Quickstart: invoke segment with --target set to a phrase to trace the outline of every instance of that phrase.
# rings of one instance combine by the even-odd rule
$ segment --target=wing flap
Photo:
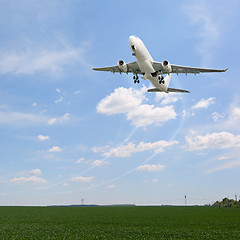
[[[188,73],[195,74],[203,73],[218,72],[225,72],[229,69],[215,69],[203,68],[193,67],[183,66],[171,64],[172,72],[173,73],[177,73],[177,74],[181,73],[188,74]],[[166,74],[167,72],[163,69],[162,64],[161,62],[155,62],[155,60],[152,64],[156,72],[160,72],[162,74]]]
[[[203,68],[193,67],[183,66],[175,65],[171,65],[172,69],[172,72],[175,73],[186,73],[184,74],[191,73],[196,74],[203,73],[220,72],[225,72],[229,69],[215,69]]]

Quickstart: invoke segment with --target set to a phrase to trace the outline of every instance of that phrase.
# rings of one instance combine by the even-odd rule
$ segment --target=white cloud
[[[235,160],[237,161],[228,162],[221,165],[215,168],[214,168],[207,170],[206,174],[207,173],[211,173],[224,170],[230,169],[238,167],[240,167],[240,160]]]
[[[67,187],[68,185],[68,183],[63,183],[62,186]]]
[[[60,120],[61,121],[66,121],[70,120],[70,113],[65,113],[67,114],[63,114],[65,115],[61,117]]]
[[[141,105],[137,108],[127,114],[127,119],[132,121],[132,124],[136,125],[138,127],[145,127],[153,123],[158,124],[158,125],[162,123],[172,119],[176,119],[176,113],[172,106],[166,106],[162,108],[158,107],[154,107],[154,105],[150,105],[144,104],[145,105]]]
[[[39,134],[37,138],[41,141],[45,141],[50,139],[50,137],[49,136],[45,136],[40,134],[40,136]]]
[[[187,144],[186,148],[190,151],[200,150],[205,149],[212,148],[223,149],[235,147],[240,147],[240,135],[236,135],[236,136],[228,132],[221,132],[217,133],[207,134],[204,136],[186,136],[185,139]]]
[[[35,102],[31,104],[33,105],[31,106],[36,107],[37,105],[37,103]]]
[[[155,101],[159,102],[160,101],[162,102],[159,104],[163,105],[167,105],[171,103],[174,103],[180,100],[181,98],[181,94],[175,93],[168,93],[170,94],[163,93],[159,92],[161,93],[156,93],[155,97]]]
[[[107,186],[108,189],[112,189],[116,187],[115,186],[114,184],[112,185]]]
[[[41,170],[39,169],[34,169],[30,171],[30,175],[37,176],[37,175],[41,175]]]
[[[63,101],[63,97],[61,96],[60,98],[54,101],[56,104],[61,103]]]
[[[158,179],[153,179],[153,183],[157,183],[158,181]]]
[[[228,156],[221,156],[220,158],[219,156],[217,160],[221,161],[224,160],[231,158]]]
[[[212,115],[214,122],[215,122],[224,117],[224,116],[218,113],[219,112],[214,112]]]
[[[95,160],[92,164],[95,166],[102,166],[110,163],[107,161],[99,160]]]
[[[49,152],[60,152],[63,150],[58,146],[54,146],[47,151]]]
[[[118,147],[114,148],[107,149],[103,147],[104,148],[95,149],[95,152],[103,152],[102,156],[107,157],[111,157],[122,158],[129,157],[134,153],[152,150],[153,151],[157,153],[160,152],[164,152],[165,150],[165,148],[170,147],[179,143],[176,141],[169,141],[171,142],[163,141],[164,140],[161,141],[150,143],[141,142],[138,144],[137,145],[131,142],[126,145],[122,145]]]
[[[37,183],[41,184],[43,183],[47,183],[47,180],[36,176],[32,176],[28,177],[16,177],[10,180],[11,183],[19,184],[30,183]]]
[[[157,107],[153,105],[143,104],[143,101],[148,99],[145,96],[146,90],[146,86],[139,90],[134,90],[131,88],[126,89],[122,87],[121,88],[115,89],[113,93],[106,97],[101,100],[97,106],[97,112],[108,115],[117,114],[126,114],[128,120],[132,121],[132,124],[138,127],[145,127],[149,125],[154,123],[158,125],[162,123],[172,119],[176,119],[177,114],[173,108],[173,106]]]
[[[151,171],[149,172],[155,171],[159,171],[163,170],[166,166],[167,165],[156,164],[158,165],[152,164],[153,165],[147,164],[143,165],[139,165],[141,166],[137,167],[137,170],[142,171]]]
[[[33,176],[25,177],[16,177],[11,179],[10,181],[11,183],[20,184],[31,183],[35,183],[40,184],[47,183],[47,180],[43,178],[37,177],[42,173],[40,169],[34,169],[30,171],[29,174]]]
[[[27,126],[35,124],[42,124],[46,122],[47,121],[47,117],[39,114],[26,113],[10,111],[8,112],[4,111],[0,111],[0,124],[2,125],[6,125],[23,126]]]
[[[77,160],[76,163],[78,164],[82,163],[85,159],[86,158],[81,158]]]
[[[39,49],[36,47],[33,49],[26,49],[24,48],[7,52],[2,49],[0,56],[0,74],[5,74],[9,73],[16,74],[33,74],[37,72],[41,72],[48,73],[54,75],[58,75],[62,73],[65,65],[75,64],[76,62],[81,63],[85,63],[83,56],[83,48],[72,48],[68,46],[59,50]]]
[[[77,95],[81,93],[81,92],[82,91],[78,90],[73,92],[75,93],[73,94]]]
[[[62,116],[57,118],[53,118],[48,121],[48,124],[51,125],[52,125],[56,123],[62,123],[67,121],[70,120],[70,113],[67,113]]]
[[[93,177],[89,177],[77,176],[79,177],[74,177],[69,180],[73,181],[88,182],[93,182],[91,181],[95,178]]]
[[[228,127],[228,126],[230,127],[239,128],[240,116],[240,107],[236,106],[234,107],[232,107],[230,111],[230,114],[228,118],[225,123],[226,126]]]
[[[144,95],[143,95],[146,90],[145,88],[144,88],[139,91],[131,88],[127,88],[121,87],[116,89],[115,88],[114,92],[109,95],[100,101],[98,105],[97,106],[97,111],[100,113],[110,115],[115,114],[126,113],[133,110],[141,104],[144,99]]]
[[[50,125],[54,124],[57,120],[56,118],[53,118],[49,120],[48,123]]]
[[[198,102],[192,107],[193,109],[208,108],[210,104],[213,104],[215,99],[216,98],[212,97],[207,99],[205,100],[206,99],[202,99]]]
[[[110,150],[110,145],[108,145],[104,146],[96,147],[96,146],[92,148],[93,152],[97,153],[100,152],[106,152],[109,148]]]
[[[196,50],[202,57],[203,64],[206,65],[210,64],[212,62],[214,47],[216,46],[217,42],[220,38],[220,33],[219,29],[218,18],[214,18],[213,11],[210,10],[214,8],[208,7],[209,3],[205,3],[205,1],[194,1],[194,2],[190,4],[188,3],[185,7],[184,9],[186,13],[189,17],[190,18],[190,22],[195,28],[198,32],[197,37],[198,37],[200,41],[196,47]]]
[[[58,88],[56,88],[56,92],[61,93],[61,90]]]

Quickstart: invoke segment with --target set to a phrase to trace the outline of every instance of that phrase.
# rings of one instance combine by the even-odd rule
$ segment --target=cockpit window
[[[132,50],[135,50],[135,46],[133,45],[131,46]]]

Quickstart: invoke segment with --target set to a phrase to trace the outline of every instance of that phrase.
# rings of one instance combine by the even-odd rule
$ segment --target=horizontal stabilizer
[[[170,92],[177,92],[190,93],[188,90],[176,89],[172,88],[168,88],[167,92],[169,93]],[[162,90],[157,89],[159,88],[153,88],[155,89],[148,89],[148,92],[165,92]]]

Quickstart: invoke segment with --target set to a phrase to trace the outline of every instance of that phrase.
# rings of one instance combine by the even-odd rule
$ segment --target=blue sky
[[[0,1],[0,134],[0,205],[29,205],[80,204],[82,198],[87,203],[105,204],[122,203],[149,204],[184,204],[184,197],[186,193],[188,204],[202,204],[211,203],[224,197],[233,197],[239,195],[240,149],[240,123],[239,46],[240,36],[239,27],[240,21],[239,17],[240,5],[237,0],[221,1],[143,1],[82,1],[74,0],[30,2],[25,0]],[[225,73],[173,76],[169,86],[189,90],[191,94],[178,94],[148,93],[149,81],[141,80],[141,84],[133,84],[132,75],[123,75],[92,71],[90,67],[96,67],[116,65],[119,59],[129,62],[134,60],[128,45],[128,37],[133,34],[141,38],[156,61],[167,59],[170,63],[189,66],[230,69]]]

